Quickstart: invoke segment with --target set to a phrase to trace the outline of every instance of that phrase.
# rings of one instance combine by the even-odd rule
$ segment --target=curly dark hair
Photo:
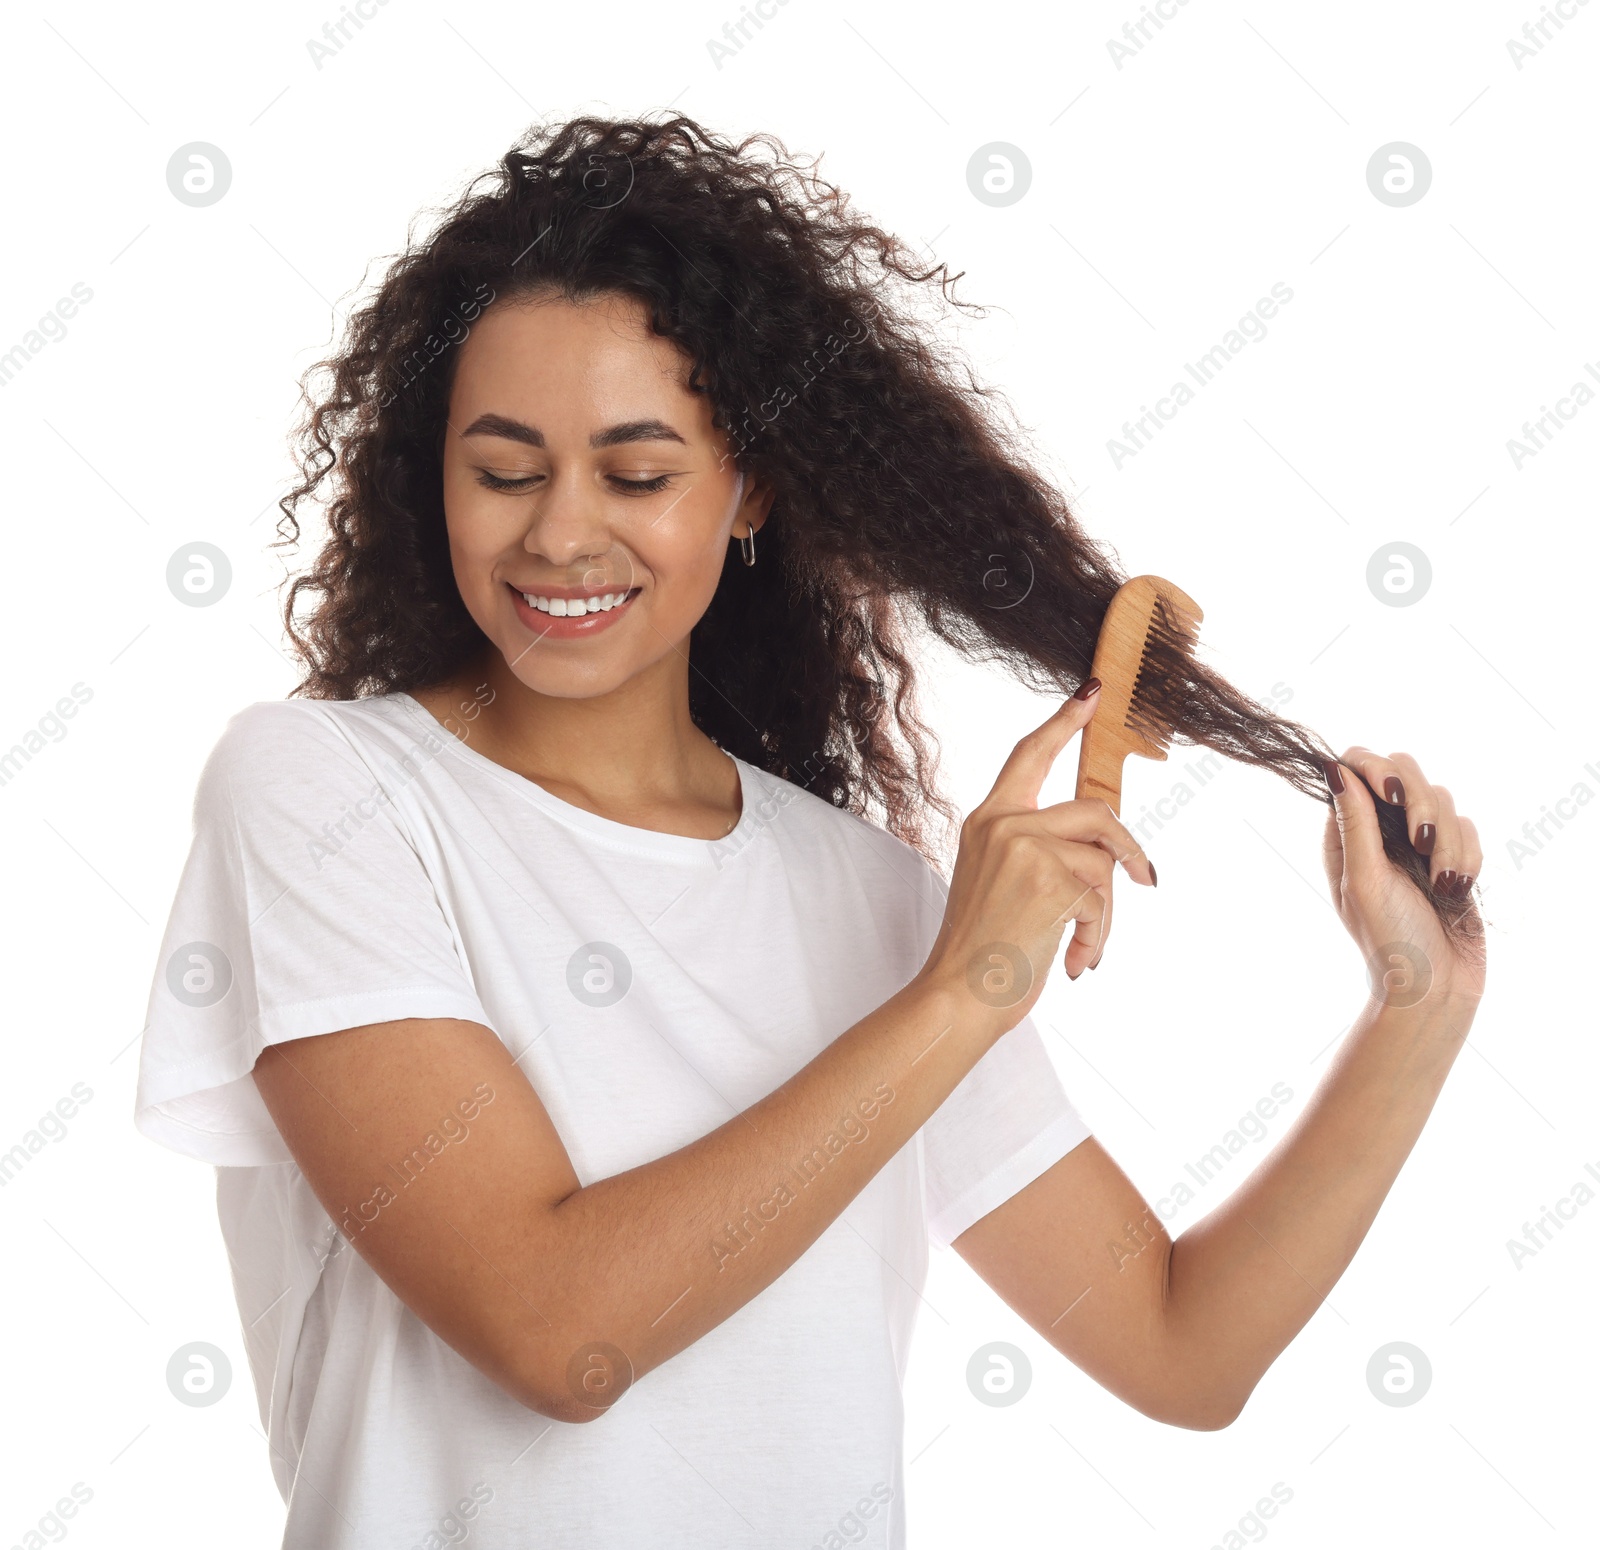
[[[908,632],[918,622],[970,659],[999,662],[1031,688],[1064,694],[1088,674],[1105,608],[1126,576],[1032,464],[1019,431],[990,410],[998,398],[937,337],[940,303],[983,312],[954,296],[947,265],[922,266],[906,244],[853,212],[848,198],[766,133],[733,145],[680,114],[653,121],[584,117],[530,131],[392,262],[374,294],[351,312],[338,350],[305,374],[296,444],[301,482],[282,501],[281,544],[299,541],[297,506],[333,474],[327,538],[312,567],[290,586],[283,618],[306,675],[293,694],[338,700],[433,686],[464,670],[488,645],[453,584],[442,497],[442,447],[457,344],[487,302],[539,291],[578,301],[616,292],[642,301],[655,333],[676,342],[691,363],[689,389],[707,394],[736,466],[777,489],[756,567],[731,562],[690,640],[691,715],[723,749],[882,825],[935,860],[927,819],[955,815],[934,784],[936,758],[917,710]],[[1329,802],[1322,766],[1334,753],[1313,733],[1247,697],[1191,655],[1171,651],[1143,685],[1179,740],[1273,771],[1305,794]],[[1435,895],[1399,808],[1375,798],[1387,856],[1418,885],[1457,941],[1481,929],[1470,898]],[[320,597],[301,628],[295,602],[303,588]]]

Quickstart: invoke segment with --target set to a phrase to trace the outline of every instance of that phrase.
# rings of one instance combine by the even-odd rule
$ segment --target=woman
[[[1143,1414],[1182,1428],[1225,1427],[1349,1262],[1420,1130],[1471,1023],[1483,982],[1476,831],[1409,756],[1328,750],[1189,659],[1170,659],[1153,690],[1179,736],[1269,768],[1331,804],[1324,855],[1339,914],[1374,970],[1374,993],[1292,1133],[1236,1193],[1173,1242],[1070,1104],[1028,1017],[1058,951],[1069,979],[1098,964],[1109,939],[1113,870],[1155,887],[1156,868],[1104,803],[1037,804],[1049,768],[1095,713],[1092,645],[1120,573],[986,415],[984,396],[911,320],[910,296],[935,277],[765,137],[734,147],[681,118],[639,124],[584,119],[528,138],[399,260],[360,311],[306,420],[306,473],[285,514],[333,476],[329,539],[284,609],[309,671],[295,699],[251,705],[232,718],[200,777],[194,844],[169,921],[142,1057],[138,1123],[153,1138],[219,1164],[219,1208],[292,1547],[904,1544],[900,1387],[930,1238],[954,1247],[1054,1347]],[[965,821],[948,886],[927,857],[931,781],[904,615],[1068,698],[1004,760],[991,793]]]

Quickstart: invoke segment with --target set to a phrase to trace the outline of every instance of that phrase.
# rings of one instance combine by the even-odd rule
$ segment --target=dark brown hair
[[[928,267],[768,134],[731,145],[682,115],[653,122],[585,118],[531,130],[391,263],[375,292],[351,312],[340,347],[304,379],[299,485],[281,501],[283,543],[299,540],[296,508],[332,475],[328,537],[311,568],[290,586],[283,617],[307,674],[294,693],[336,700],[431,686],[459,672],[488,645],[453,584],[441,494],[441,447],[457,345],[485,304],[537,290],[579,300],[614,292],[640,300],[656,333],[677,343],[692,364],[690,390],[707,393],[737,466],[778,491],[752,568],[733,558],[690,642],[691,714],[722,748],[882,825],[931,856],[928,813],[954,818],[935,786],[931,740],[916,711],[908,626],[920,623],[971,659],[998,662],[1029,686],[1060,695],[1087,675],[1104,611],[1125,575],[1035,467],[1018,431],[993,412],[998,400],[939,339],[941,305],[961,306],[946,266]],[[1271,770],[1307,795],[1329,801],[1321,763],[1333,753],[1315,734],[1242,694],[1200,661],[1174,652],[1157,660],[1152,694],[1180,741]],[[1477,928],[1471,900],[1435,896],[1400,809],[1375,799],[1387,854],[1423,890],[1457,938]],[[308,618],[295,618],[302,588],[319,597]]]

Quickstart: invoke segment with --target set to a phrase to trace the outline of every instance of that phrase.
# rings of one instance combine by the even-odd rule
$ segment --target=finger
[[[1462,875],[1458,890],[1458,896],[1463,899],[1469,896],[1476,877],[1480,874],[1483,862],[1481,842],[1476,827],[1469,818],[1457,817],[1461,832],[1462,856],[1461,865]]]
[[[1105,926],[1106,902],[1103,895],[1089,880],[1080,878],[1058,920],[1064,924],[1068,919],[1076,922],[1071,939],[1068,944],[1062,961],[1069,978],[1075,980],[1093,960],[1099,956],[1105,944]]]
[[[1040,823],[1041,812],[1012,812],[1000,813],[993,821],[992,839],[1001,844],[1031,841],[1038,849],[1061,865],[1071,877],[1066,886],[1071,887],[1074,880],[1090,886],[1108,887],[1114,875],[1116,863],[1108,849],[1095,842],[1090,835],[1065,836]]]
[[[1097,968],[1105,950],[1105,945],[1111,931],[1114,906],[1112,883],[1109,879],[1100,890],[1104,903],[1104,910],[1101,928],[1099,949],[1088,966],[1091,970]]]
[[[1099,680],[1090,678],[1040,726],[1020,739],[1002,767],[989,794],[979,806],[1037,808],[1039,792],[1055,760],[1071,739],[1092,719],[1099,696]]]
[[[1405,788],[1408,833],[1414,849],[1421,855],[1431,856],[1437,844],[1439,813],[1433,790],[1413,757],[1406,752],[1390,753],[1389,759],[1401,775]]]
[[[1383,859],[1382,838],[1372,797],[1360,780],[1352,778],[1353,769],[1342,768],[1340,763],[1325,761],[1324,772],[1333,799],[1341,849],[1343,880],[1349,882],[1355,871],[1377,866]]]
[[[1460,823],[1456,813],[1452,794],[1443,786],[1433,786],[1432,793],[1438,811],[1436,844],[1430,862],[1431,883],[1435,891],[1445,897],[1455,897],[1463,874]]]
[[[1156,886],[1155,867],[1142,848],[1106,802],[1100,799],[1087,798],[1070,800],[1048,806],[1026,815],[1031,824],[1059,837],[1096,843],[1126,869],[1131,877],[1142,884]]]
[[[1330,806],[1324,828],[1323,843],[1323,859],[1324,869],[1336,908],[1341,904],[1345,864],[1343,845],[1336,810]]]
[[[1342,762],[1362,775],[1372,789],[1392,805],[1404,807],[1407,801],[1406,790],[1402,773],[1394,762],[1360,745],[1355,745],[1345,751]]]
[[[1057,847],[1063,864],[1080,884],[1098,888],[1103,893],[1110,888],[1114,876],[1115,862],[1105,849],[1095,844],[1072,840],[1051,839],[1051,843]]]

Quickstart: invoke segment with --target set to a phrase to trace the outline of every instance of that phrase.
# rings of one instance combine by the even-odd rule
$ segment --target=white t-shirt
[[[665,1155],[706,1134],[769,1093],[914,976],[933,944],[947,891],[939,872],[895,836],[741,760],[742,817],[726,839],[710,841],[624,826],[566,803],[460,741],[408,694],[354,700],[257,702],[232,717],[201,773],[194,806],[194,838],[162,944],[141,1053],[135,1123],[151,1139],[217,1165],[219,1213],[272,1466],[288,1507],[285,1550],[393,1550],[464,1543],[476,1550],[904,1546],[901,1385],[931,1238],[942,1246],[1043,1172],[1091,1133],[1066,1096],[1031,1019],[1006,1034],[792,1267],[698,1342],[636,1380],[611,1411],[584,1425],[554,1421],[518,1404],[427,1328],[368,1266],[321,1207],[271,1121],[249,1074],[265,1044],[407,1017],[479,1021],[506,1043],[550,1113],[582,1186]]]

